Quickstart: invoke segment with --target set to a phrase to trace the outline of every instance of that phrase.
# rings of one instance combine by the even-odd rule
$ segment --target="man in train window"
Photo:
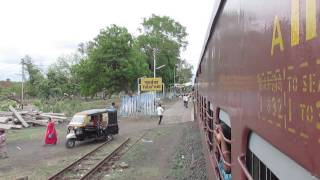
[[[225,123],[221,122],[220,123],[216,125],[216,130],[215,128],[216,134],[216,138],[218,142],[218,146],[220,147],[222,154],[220,158],[218,166],[221,173],[221,176],[223,176],[225,180],[231,180],[231,167],[223,162],[223,158],[226,163],[231,164],[231,144],[228,143],[224,140],[227,139],[231,140],[231,128],[226,125]]]

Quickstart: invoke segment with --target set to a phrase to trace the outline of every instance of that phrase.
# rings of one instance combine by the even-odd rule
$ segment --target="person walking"
[[[5,130],[1,128],[0,129],[0,158],[8,158],[7,149],[6,141],[6,137]]]
[[[157,115],[159,116],[159,120],[158,125],[160,125],[161,121],[162,121],[164,109],[160,106],[162,105],[160,103],[157,108]]]
[[[57,142],[57,134],[54,123],[51,118],[49,118],[47,127],[45,137],[45,142],[46,146],[48,144],[54,144],[54,146]]]
[[[189,99],[187,94],[186,93],[183,97],[183,100],[185,108],[188,108],[188,101]]]

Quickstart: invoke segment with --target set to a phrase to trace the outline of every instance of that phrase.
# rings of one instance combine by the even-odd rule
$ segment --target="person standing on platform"
[[[159,104],[157,108],[157,115],[159,116],[159,120],[158,125],[160,125],[163,117],[163,114],[164,110],[161,106],[161,104]]]
[[[57,142],[57,134],[54,123],[51,118],[49,118],[47,127],[45,137],[45,145],[50,144],[51,144],[55,145]]]

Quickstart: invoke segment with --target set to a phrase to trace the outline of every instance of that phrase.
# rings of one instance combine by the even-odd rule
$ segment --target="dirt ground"
[[[119,124],[120,132],[108,146],[112,149],[122,142],[125,138],[130,137],[134,140],[141,136],[144,132],[148,131],[144,137],[127,153],[122,157],[118,163],[125,162],[130,166],[126,169],[116,168],[112,171],[105,174],[103,179],[202,179],[206,179],[205,165],[203,160],[200,160],[195,163],[194,159],[203,159],[201,151],[201,146],[199,132],[191,118],[191,108],[185,109],[180,101],[166,106],[163,122],[161,125],[157,125],[158,118],[154,117],[137,117],[119,118]],[[77,144],[75,148],[71,149],[65,148],[66,124],[57,126],[59,138],[58,144],[54,146],[43,146],[43,140],[45,131],[44,127],[31,128],[23,130],[11,131],[8,132],[8,146],[9,158],[5,159],[0,159],[0,179],[15,179],[28,176],[29,179],[46,179],[99,145],[103,142],[90,141]],[[190,174],[201,174],[198,176],[190,176]],[[186,149],[190,146],[193,148]]]

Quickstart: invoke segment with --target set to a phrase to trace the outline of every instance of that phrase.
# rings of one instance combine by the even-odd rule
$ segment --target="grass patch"
[[[173,164],[171,170],[171,175],[177,179],[181,180],[184,179],[185,172],[186,170],[184,166],[185,162],[186,162],[185,158],[181,158],[185,156],[180,149],[179,151],[178,150],[176,154],[175,153]]]
[[[16,141],[20,141],[37,140],[44,139],[45,134],[46,130],[46,127],[30,127],[32,128],[27,128],[19,130],[11,130],[7,131],[6,136],[7,134],[8,143],[11,143]],[[66,133],[66,126],[64,125],[60,125],[55,127],[58,134],[58,139],[60,138],[64,138]]]
[[[123,156],[123,160],[124,159],[130,163],[138,160],[144,157],[144,156],[147,151],[145,147],[144,148],[144,144],[138,143],[137,143],[134,148],[129,151]]]
[[[65,167],[73,162],[80,157],[77,153],[77,155],[60,157],[57,157],[57,159],[51,159],[46,161],[40,162],[40,164],[37,168],[31,167],[28,170],[28,167],[22,171],[17,169],[10,172],[10,174],[7,174],[3,176],[2,177],[6,179],[15,179],[28,176],[28,179],[36,180],[40,180],[47,179],[51,176],[58,172],[58,171],[63,169]]]
[[[141,167],[139,168],[132,168],[121,170],[122,169],[117,169],[112,171],[111,174],[104,176],[103,180],[129,180],[127,179],[133,180],[138,179],[134,177],[142,177],[145,179],[152,179],[160,176],[161,175],[159,169],[156,167]]]

